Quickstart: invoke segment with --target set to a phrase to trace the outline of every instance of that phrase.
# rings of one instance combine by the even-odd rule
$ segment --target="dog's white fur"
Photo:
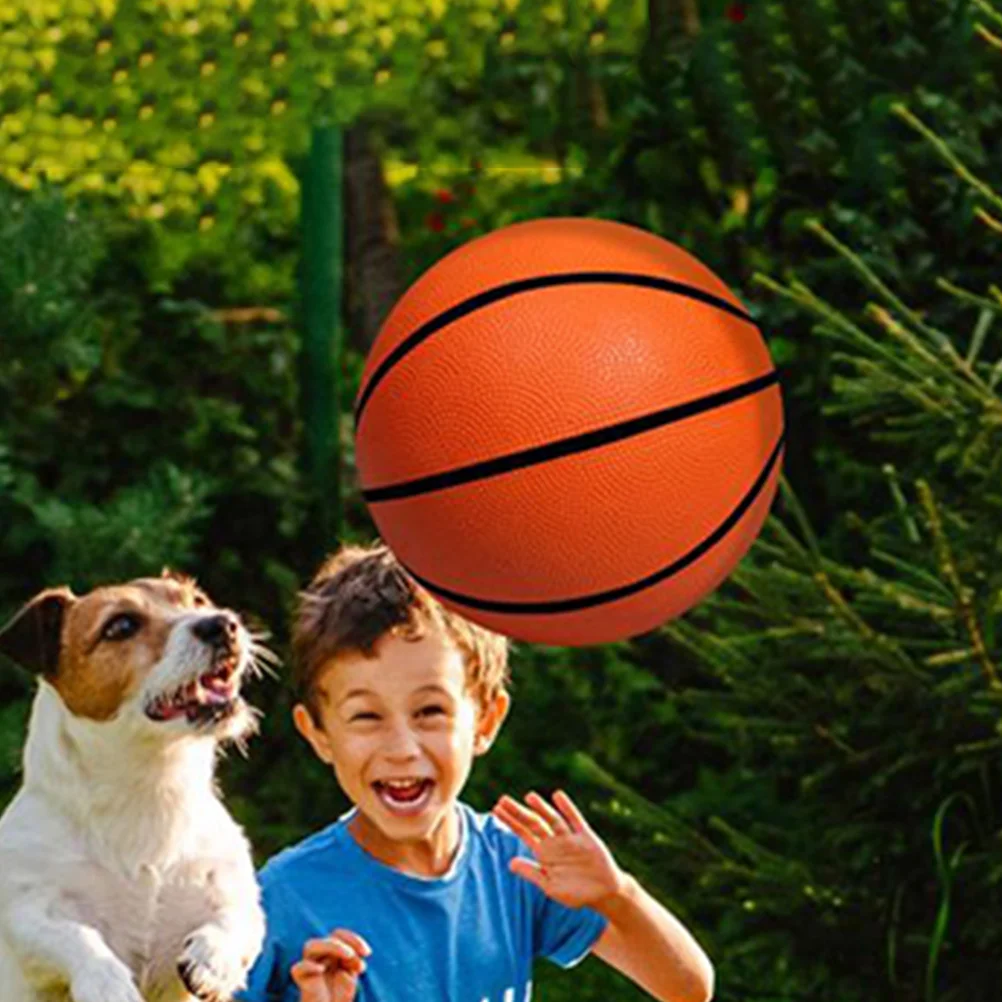
[[[141,712],[146,700],[205,670],[206,647],[191,634],[191,624],[207,613],[192,612],[177,619],[161,658],[136,692],[111,720],[97,721],[72,714],[55,688],[41,678],[32,710],[24,753],[24,784],[0,820],[0,1002],[179,1002],[201,998],[226,1000],[244,984],[246,972],[260,949],[265,927],[248,842],[221,802],[212,782],[215,756],[221,729],[196,730],[181,720],[154,723]],[[187,965],[198,996],[190,995],[178,972],[178,964]],[[244,660],[250,642],[240,627]],[[248,718],[225,726],[246,730]]]

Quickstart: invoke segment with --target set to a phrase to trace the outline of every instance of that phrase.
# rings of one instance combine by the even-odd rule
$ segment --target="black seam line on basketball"
[[[482,308],[514,295],[537,290],[565,285],[596,284],[618,284],[645,287],[680,295],[711,305],[753,325],[754,321],[745,311],[725,300],[697,287],[676,281],[643,274],[608,272],[583,272],[541,276],[511,282],[477,294],[428,320],[393,349],[374,372],[359,400],[355,411],[354,422],[357,430],[364,409],[375,388],[395,365],[422,342],[443,328]]]
[[[778,382],[778,373],[773,370],[765,375],[716,393],[605,427],[489,459],[411,480],[362,490],[362,496],[367,504],[399,500],[463,485],[609,445],[729,404],[762,391]]]
[[[680,572],[696,561],[727,535],[762,491],[781,453],[785,437],[783,432],[757,479],[739,503],[718,527],[696,546],[674,562],[646,577],[626,585],[605,591],[568,599],[537,602],[511,602],[477,598],[452,591],[430,582],[405,566],[408,573],[428,591],[472,609],[509,614],[553,614],[580,611],[628,597],[653,586]]]

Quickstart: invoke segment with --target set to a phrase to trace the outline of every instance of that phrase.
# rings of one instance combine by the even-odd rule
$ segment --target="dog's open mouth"
[[[239,700],[239,680],[235,677],[240,657],[235,653],[217,655],[210,670],[171,693],[163,693],[147,704],[145,711],[147,717],[155,721],[168,721],[184,717],[189,723],[204,724],[214,723],[230,716],[236,711]]]

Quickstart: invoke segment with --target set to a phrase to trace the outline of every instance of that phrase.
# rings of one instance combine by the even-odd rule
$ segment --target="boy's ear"
[[[58,667],[62,628],[65,611],[76,599],[70,589],[64,587],[42,591],[18,612],[0,631],[0,653],[22,668],[36,674],[53,677]]]
[[[333,754],[326,733],[317,726],[309,709],[304,703],[299,702],[294,705],[292,712],[294,724],[297,730],[309,743],[317,757],[329,765],[333,765]]]
[[[507,692],[501,691],[489,705],[481,710],[479,717],[474,743],[474,752],[477,756],[487,752],[493,743],[506,717],[510,707],[511,697]]]

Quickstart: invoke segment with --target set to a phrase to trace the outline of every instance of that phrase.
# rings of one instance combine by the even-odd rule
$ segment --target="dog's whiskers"
[[[248,746],[249,739],[260,731],[260,722],[263,718],[264,713],[257,708],[249,705],[247,707],[251,721],[244,732],[234,738],[232,744],[245,760],[249,759]]]
[[[259,643],[253,642],[250,648],[250,655],[249,670],[256,677],[267,675],[276,681],[280,681],[276,670],[281,664],[281,659],[276,653]]]
[[[267,648],[259,645],[253,645],[252,652],[261,659],[277,666],[282,663],[279,655]]]

